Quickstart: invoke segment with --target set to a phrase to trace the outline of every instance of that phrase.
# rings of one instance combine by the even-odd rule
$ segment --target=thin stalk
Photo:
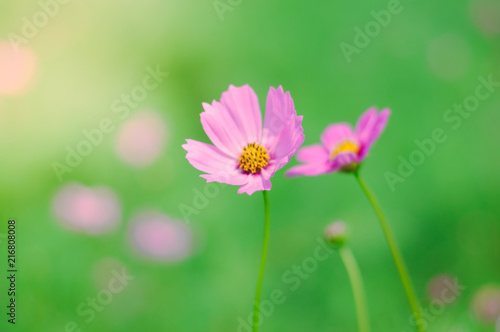
[[[372,205],[379,220],[389,246],[405,291],[417,325],[418,331],[422,332],[426,332],[426,329],[423,323],[419,302],[416,296],[406,267],[394,236],[387,220],[383,213],[381,208],[375,197],[357,171],[353,174]]]
[[[264,206],[264,223],[265,221],[264,230],[264,237],[262,255],[259,274],[256,291],[254,307],[253,316],[253,332],[257,332],[259,327],[259,311],[260,305],[262,284],[265,267],[267,255],[268,247],[269,236],[270,216],[270,209],[268,191],[263,190]]]
[[[358,324],[358,328],[360,332],[370,332],[369,318],[368,314],[366,298],[364,290],[363,283],[360,271],[352,250],[345,244],[339,248],[339,254],[347,270],[353,292],[357,316]]]

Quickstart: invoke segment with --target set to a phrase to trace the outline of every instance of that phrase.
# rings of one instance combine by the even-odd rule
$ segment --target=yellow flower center
[[[348,140],[342,142],[334,147],[332,150],[330,157],[330,161],[333,161],[338,154],[345,152],[351,152],[356,154],[358,153],[360,148],[358,144],[355,143]]]
[[[248,173],[250,172],[254,174],[259,172],[267,165],[270,158],[266,148],[258,143],[249,143],[243,150],[239,158],[239,168]]]

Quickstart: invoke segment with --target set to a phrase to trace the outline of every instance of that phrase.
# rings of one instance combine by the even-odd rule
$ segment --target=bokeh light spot
[[[183,222],[173,220],[162,214],[152,211],[146,211],[135,216],[130,226],[129,236],[131,245],[136,252],[145,258],[152,260],[170,262],[175,262],[183,260],[191,255],[193,247],[193,237],[191,229]]]
[[[489,36],[494,36],[500,34],[500,2],[497,0],[477,0],[471,2],[470,8],[470,12],[473,19],[475,23],[481,31],[485,34]]]
[[[167,135],[166,125],[161,117],[156,113],[152,111],[143,111],[133,115],[120,129],[116,143],[116,151],[119,157],[126,163],[139,168],[145,167],[151,164],[159,157],[163,150],[166,143]]]
[[[481,288],[475,295],[473,301],[473,311],[477,319],[484,323],[495,323],[500,315],[500,287],[493,285],[486,285]]]
[[[0,94],[9,95],[19,95],[25,93],[28,89],[33,80],[36,67],[36,56],[28,47],[20,47],[14,48],[10,43],[6,42],[0,41]]]
[[[453,276],[446,274],[442,274],[436,276],[429,281],[427,285],[427,293],[430,300],[439,302],[447,305],[451,304],[457,300],[460,295],[461,290],[457,284],[457,278]]]
[[[106,187],[101,187],[89,188],[77,183],[69,183],[64,185],[54,197],[52,208],[55,215],[64,227],[77,232],[81,232],[93,235],[103,234],[111,231],[117,227],[121,218],[120,206],[117,197],[112,190]]]

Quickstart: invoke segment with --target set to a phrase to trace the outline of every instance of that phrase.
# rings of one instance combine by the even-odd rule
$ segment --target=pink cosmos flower
[[[271,184],[270,179],[276,171],[286,165],[302,144],[304,140],[302,121],[302,116],[297,116],[292,99],[289,92],[284,92],[281,86],[276,89],[271,87],[267,96],[265,117],[263,126],[258,100],[256,95],[250,86],[235,87],[231,85],[228,90],[222,94],[220,102],[214,100],[211,105],[203,102],[204,112],[200,115],[203,128],[214,145],[204,143],[190,139],[182,146],[187,152],[186,157],[192,166],[208,174],[199,175],[209,182],[218,182],[240,186],[238,193],[246,193],[250,195],[256,191],[271,190]]]
[[[286,172],[286,176],[300,176],[298,175],[312,176],[339,171],[355,171],[367,154],[371,146],[378,138],[384,130],[390,114],[390,109],[384,109],[380,113],[374,108],[370,108],[359,118],[354,131],[350,124],[345,123],[331,124],[324,131],[321,136],[321,144],[315,144],[302,148],[297,154],[297,160],[303,164],[293,167]]]

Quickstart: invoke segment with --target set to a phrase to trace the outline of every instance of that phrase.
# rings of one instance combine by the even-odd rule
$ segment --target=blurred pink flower
[[[496,36],[500,34],[500,3],[496,0],[473,0],[470,5],[470,9],[471,15],[475,23],[481,31],[485,34],[489,36]]]
[[[14,48],[10,43],[4,42],[0,42],[0,94],[11,95],[17,95],[25,93],[33,79],[36,66],[36,58],[34,53],[29,48],[23,47]]]
[[[120,129],[116,143],[116,150],[118,155],[124,162],[137,167],[146,167],[155,161],[160,155],[164,148],[167,138],[166,127],[161,117],[156,113],[152,111],[143,111],[132,116]]]
[[[246,193],[250,195],[256,191],[270,190],[272,185],[270,179],[276,171],[286,165],[302,144],[304,139],[302,124],[302,116],[297,116],[292,99],[289,92],[284,92],[281,86],[276,89],[271,87],[267,96],[265,120],[262,128],[262,118],[257,97],[250,86],[235,87],[231,85],[228,90],[222,94],[220,103],[214,100],[211,105],[203,102],[204,111],[201,115],[201,123],[206,133],[214,145],[204,143],[189,139],[183,146],[187,153],[186,157],[193,167],[208,174],[199,175],[209,182],[218,182],[241,186],[237,193]]]
[[[427,285],[427,291],[429,298],[433,301],[440,301],[440,303],[448,305],[456,301],[461,294],[462,290],[459,285],[456,277],[446,274],[441,274],[436,276],[429,281]]]
[[[193,236],[190,228],[185,223],[171,219],[161,213],[153,212],[143,212],[134,217],[129,230],[129,236],[131,245],[137,253],[146,258],[159,261],[174,262],[183,260],[190,256],[193,250]]]
[[[312,176],[339,171],[351,171],[356,169],[366,156],[371,146],[378,138],[384,130],[390,114],[390,109],[384,109],[379,114],[375,108],[370,108],[359,119],[354,130],[350,124],[344,123],[331,124],[324,131],[321,136],[321,144],[315,144],[304,147],[297,153],[296,159],[304,164],[293,167],[286,172],[286,176]]]
[[[474,297],[472,305],[474,313],[477,319],[484,323],[495,323],[500,316],[500,288],[494,285],[486,285],[479,290]]]
[[[99,187],[89,188],[77,183],[68,183],[63,186],[54,197],[52,207],[55,215],[62,225],[74,231],[86,233],[94,235],[106,233],[111,231],[117,227],[121,218],[121,212],[117,196],[109,188],[100,186]]]

